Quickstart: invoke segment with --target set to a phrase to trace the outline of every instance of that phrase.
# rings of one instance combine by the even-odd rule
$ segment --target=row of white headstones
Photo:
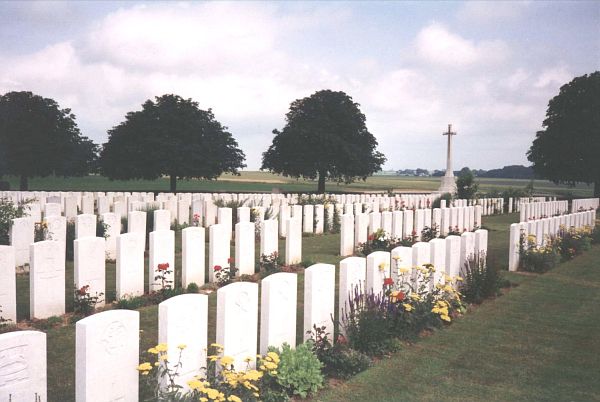
[[[530,220],[526,222],[514,223],[510,225],[509,262],[509,271],[517,271],[520,261],[520,244],[522,235],[526,236],[533,235],[536,239],[536,246],[540,247],[545,245],[549,236],[554,236],[558,235],[562,227],[566,229],[573,228],[578,229],[587,226],[594,229],[596,218],[596,210],[593,209],[588,211],[569,214],[534,220]]]
[[[564,200],[560,201],[553,201],[530,203],[525,203],[521,205],[519,220],[521,222],[525,222],[534,219],[540,219],[543,217],[549,217],[566,214],[569,212],[569,204],[568,200]]]
[[[223,353],[234,358],[236,368],[246,368],[245,358],[251,358],[250,367],[254,364],[258,344],[260,352],[264,354],[269,346],[295,345],[298,283],[296,273],[276,273],[262,280],[260,307],[260,344],[258,337],[259,284],[247,282],[237,282],[220,288],[217,292],[216,341],[224,347]],[[76,401],[97,401],[101,394],[108,400],[138,401],[138,377],[135,369],[139,362],[139,312],[126,310],[114,310],[98,313],[76,322]],[[444,281],[444,273],[454,276],[459,274],[461,265],[473,254],[485,255],[487,248],[487,230],[479,230],[428,242],[419,242],[410,247],[398,247],[389,252],[377,251],[365,257],[348,257],[339,262],[338,318],[342,315],[354,290],[359,286],[369,292],[383,292],[385,278],[390,277],[397,282],[400,268],[412,269],[431,263],[437,268],[429,287]],[[177,382],[183,386],[206,365],[208,296],[199,294],[185,294],[168,299],[159,305],[158,343],[167,343],[171,363],[177,363],[178,345],[186,344],[182,354],[182,365]],[[0,400],[46,400],[46,337],[44,333],[33,331],[20,331],[0,335],[0,361],[6,364],[0,380]],[[305,270],[303,330],[305,334],[315,326],[326,326],[327,332],[334,333],[331,317],[335,315],[335,292],[336,266],[328,264],[315,264]]]
[[[461,233],[465,231],[472,231],[476,228],[481,227],[482,205],[473,206],[442,208],[397,211],[373,212],[366,214],[345,214],[340,217],[341,230],[340,241],[340,256],[353,255],[355,247],[367,241],[369,235],[380,229],[389,237],[400,239],[416,236],[417,240],[422,240],[422,231],[427,227],[437,230],[436,237],[448,235],[449,231],[457,231]]]
[[[600,206],[600,198],[590,198],[586,199],[576,199],[572,200],[571,211],[572,213],[577,212],[593,209],[597,210]]]

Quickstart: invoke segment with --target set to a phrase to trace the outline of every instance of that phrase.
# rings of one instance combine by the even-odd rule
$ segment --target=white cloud
[[[557,66],[547,69],[543,70],[535,83],[535,88],[558,88],[563,85],[571,81],[574,76],[572,73],[570,73],[567,67],[563,65]]]
[[[421,30],[417,36],[415,43],[417,53],[420,58],[429,63],[446,67],[463,67],[483,63],[493,63],[500,62],[507,58],[509,53],[508,47],[504,42],[499,40],[493,41],[483,41],[477,42],[469,40],[449,31],[444,25],[434,22]]]

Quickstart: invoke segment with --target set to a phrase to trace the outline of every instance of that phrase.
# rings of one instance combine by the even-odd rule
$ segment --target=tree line
[[[0,174],[20,176],[20,190],[27,190],[29,178],[53,175],[80,176],[97,172],[112,180],[155,179],[164,176],[170,176],[170,191],[176,192],[177,179],[214,179],[224,173],[239,174],[239,170],[245,167],[245,155],[229,130],[216,119],[211,109],[201,110],[197,102],[172,94],[166,94],[144,102],[140,110],[128,112],[121,123],[108,130],[108,141],[100,146],[81,134],[71,109],[61,109],[56,101],[28,92],[10,92],[0,96]],[[358,179],[365,179],[380,169],[386,157],[376,150],[377,140],[367,129],[365,116],[349,95],[339,91],[323,90],[291,103],[283,130],[273,130],[274,137],[271,145],[263,154],[261,170],[298,178],[318,179],[318,192],[325,192],[325,180],[350,183]]]
[[[97,172],[111,179],[154,179],[164,176],[170,176],[170,191],[176,191],[177,179],[214,179],[224,173],[239,174],[239,170],[245,167],[245,155],[231,133],[215,117],[211,109],[201,110],[197,102],[172,94],[166,94],[144,102],[139,110],[127,113],[123,121],[108,130],[108,141],[100,146],[81,133],[72,110],[60,107],[56,101],[26,91],[6,93],[0,97],[0,175],[14,175],[20,177],[20,190],[27,190],[29,178],[53,175],[66,176],[80,176]],[[317,192],[325,192],[325,181],[350,183],[367,177],[380,170],[387,158],[377,150],[377,141],[366,125],[366,117],[350,96],[340,91],[322,90],[291,103],[282,130],[274,129],[272,143],[262,155],[261,170],[296,178],[318,179]],[[536,176],[558,182],[573,184],[577,182],[593,183],[595,197],[600,195],[600,71],[575,78],[560,88],[559,94],[550,100],[545,118],[527,154]],[[519,167],[510,167],[501,169],[518,175],[526,173]],[[506,173],[490,171],[493,175]]]

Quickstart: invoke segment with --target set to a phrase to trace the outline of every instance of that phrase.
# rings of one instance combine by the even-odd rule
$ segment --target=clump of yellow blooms
[[[266,356],[257,355],[256,360],[257,369],[253,368],[251,364],[255,359],[250,357],[245,359],[247,366],[245,370],[238,370],[234,368],[235,359],[230,356],[222,355],[224,346],[214,343],[209,346],[214,353],[207,357],[208,364],[206,368],[202,369],[203,373],[196,376],[187,383],[191,391],[186,396],[198,397],[201,402],[215,401],[238,402],[253,400],[258,400],[260,396],[260,381],[266,375],[276,377],[280,359],[278,354],[270,351]],[[149,362],[144,362],[136,368],[144,376],[151,374],[156,366],[156,381],[165,376],[173,383],[178,374],[177,369],[181,360],[181,354],[187,346],[183,343],[177,346],[180,352],[178,363],[170,367],[168,360],[167,350],[169,349],[167,344],[162,343],[148,349],[148,353],[157,357],[154,365]],[[158,387],[157,392],[164,392]],[[176,387],[174,392],[178,392]]]
[[[436,270],[433,264],[425,264],[421,266],[414,266],[410,269],[406,268],[398,268],[398,278],[395,282],[396,287],[388,290],[387,295],[392,303],[396,303],[400,307],[407,313],[413,312],[417,306],[423,303],[430,303],[432,313],[437,315],[442,320],[446,322],[451,322],[451,311],[462,308],[461,295],[457,290],[459,284],[463,279],[457,276],[453,277],[443,273],[438,277],[435,276]],[[438,282],[431,286],[434,278],[437,278]]]

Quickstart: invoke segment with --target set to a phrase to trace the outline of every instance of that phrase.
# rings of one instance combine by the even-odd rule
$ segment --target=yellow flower
[[[403,302],[403,306],[406,311],[409,312],[413,310],[413,308],[410,304],[404,303]]]
[[[160,343],[154,348],[159,352],[166,352],[168,349],[168,345],[165,343]]]
[[[244,359],[244,362],[248,363],[252,361],[252,358],[250,357],[248,357]]]
[[[177,346],[178,349],[183,350],[188,346],[185,344],[181,344]]]
[[[209,346],[212,347],[219,349],[223,349],[223,346],[217,343],[213,343]]]
[[[232,357],[228,356],[223,356],[222,358],[221,356],[220,362],[222,365],[227,366],[231,365],[234,361],[234,360]]]
[[[409,272],[409,269],[405,268],[399,268],[400,275],[401,274],[405,274]]]
[[[242,400],[238,397],[234,395],[230,395],[227,399],[227,401],[236,402],[242,402]]]
[[[159,353],[157,349],[155,348],[152,348],[148,349],[148,352],[152,354],[157,354]]]
[[[382,262],[378,265],[379,271],[383,272],[385,269],[387,265],[385,262]]]
[[[159,356],[159,360],[164,361],[168,360],[168,355],[166,354],[162,354],[164,355]]]
[[[148,371],[152,370],[152,366],[150,363],[146,362],[145,362],[141,364],[137,367],[138,372],[139,371]]]
[[[420,301],[421,299],[419,295],[415,293],[411,293],[409,297],[415,301]]]
[[[440,318],[445,321],[449,322],[451,321],[450,317],[446,314],[447,315],[441,315]]]
[[[393,256],[392,259],[396,261],[396,263],[399,261],[401,261],[401,258],[398,256]]]

